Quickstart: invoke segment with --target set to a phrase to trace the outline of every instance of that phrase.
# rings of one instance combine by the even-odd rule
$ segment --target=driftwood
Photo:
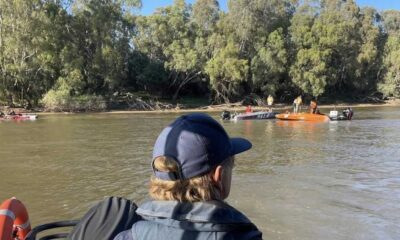
[[[129,107],[129,109],[134,110],[159,110],[174,109],[178,107],[176,106],[168,103],[164,103],[154,100],[144,100],[140,97],[138,97],[134,99],[130,99],[127,103]]]

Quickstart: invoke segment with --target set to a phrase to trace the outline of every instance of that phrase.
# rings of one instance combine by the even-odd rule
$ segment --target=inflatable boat
[[[282,114],[278,114],[275,116],[277,119],[291,121],[301,121],[320,122],[326,122],[330,120],[331,119],[327,116],[323,114],[319,114],[303,113],[280,113]]]
[[[16,114],[14,115],[5,115],[1,117],[0,116],[0,120],[11,120],[20,121],[31,120],[35,120],[39,117],[35,114]]]

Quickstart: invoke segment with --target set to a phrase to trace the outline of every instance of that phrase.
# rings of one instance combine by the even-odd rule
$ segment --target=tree
[[[37,0],[18,0],[12,1],[0,0],[0,79],[1,83],[0,88],[0,100],[4,100],[10,105],[18,105],[29,106],[33,105],[50,86],[54,80],[54,66],[58,63],[57,54],[57,47],[51,44],[48,40],[53,40],[57,43],[57,33],[53,34],[54,28],[49,18],[53,11],[56,15],[60,13],[59,5]]]
[[[233,32],[233,39],[238,45],[240,50],[239,55],[240,57],[248,60],[249,66],[249,70],[247,84],[250,91],[264,95],[270,94],[275,95],[285,84],[290,79],[286,78],[289,65],[288,42],[288,28],[290,24],[290,19],[294,12],[297,1],[289,0],[280,1],[276,0],[231,0],[229,4],[228,22],[226,28]]]
[[[231,0],[228,2],[229,10],[228,17],[237,38],[241,51],[244,51],[251,55],[254,54],[255,48],[255,43],[261,42],[265,42],[265,37],[279,28],[286,30],[290,24],[290,19],[295,9],[294,7],[297,1],[293,0]]]
[[[208,34],[213,32],[215,28],[216,23],[218,20],[220,15],[219,14],[220,10],[219,8],[219,4],[217,0],[197,0],[193,6],[193,10],[192,17],[193,20],[196,24],[199,29],[201,34]]]
[[[353,80],[354,85],[359,92],[371,92],[376,89],[376,85],[379,79],[378,75],[380,67],[382,63],[383,48],[384,44],[382,44],[383,40],[383,35],[382,31],[379,26],[381,17],[374,8],[362,8],[359,20],[361,24],[361,28],[359,28],[359,32],[361,39],[359,46],[359,52],[357,57],[356,68],[356,74],[357,78]]]
[[[285,36],[284,36],[282,27],[269,34],[268,38],[265,45],[261,45],[256,47],[257,53],[253,58],[251,64],[253,74],[252,78],[255,88],[256,92],[259,88],[263,95],[275,94],[279,89],[281,83],[287,71],[288,58],[288,54],[286,48]]]
[[[290,74],[293,79],[293,82],[307,94],[317,97],[323,94],[328,90],[332,94],[346,90],[354,89],[354,82],[361,76],[357,76],[357,58],[359,55],[361,43],[360,28],[360,11],[357,5],[351,0],[346,1],[336,0],[326,0],[319,2],[307,2],[295,15],[292,20],[291,33],[293,36],[292,40],[297,52],[294,63],[291,68]]]
[[[242,83],[247,79],[248,69],[248,61],[244,59],[240,59],[239,56],[238,46],[232,41],[228,41],[227,45],[223,48],[215,52],[213,57],[207,64],[205,69],[210,78],[210,83],[211,87],[215,94],[214,98],[216,102],[224,102],[228,103],[230,97],[234,96],[239,94],[240,90],[239,88],[241,83]]]
[[[391,97],[400,97],[400,34],[391,36],[390,35],[385,47],[384,65],[385,71],[383,81],[378,85],[378,89],[386,96]]]
[[[139,18],[137,22],[138,29],[138,33],[135,37],[135,45],[137,49],[148,56],[153,61],[159,61],[164,62],[164,67],[169,73],[169,90],[173,92],[172,97],[175,101],[184,87],[195,80],[199,80],[204,61],[203,62],[200,55],[196,48],[196,30],[193,26],[191,20],[191,8],[186,4],[184,0],[176,0],[172,6],[160,9],[152,16]]]
[[[106,94],[119,89],[127,82],[128,74],[128,65],[131,52],[130,41],[131,40],[134,26],[129,13],[123,10],[126,8],[125,1],[116,1],[108,0],[104,1],[84,0],[74,2],[72,9],[73,9],[73,14],[70,18],[67,26],[69,30],[67,40],[61,53],[63,68],[60,73],[58,80],[65,83],[59,85],[70,84],[70,95],[92,94],[99,93]],[[71,73],[74,73],[72,78]]]
[[[384,29],[387,34],[397,34],[399,31],[400,33],[400,11],[390,10],[382,13],[383,23]]]
[[[400,11],[388,11],[383,13],[383,15],[385,30],[388,36],[388,39],[385,45],[384,55],[383,60],[383,76],[381,81],[378,85],[378,90],[388,97],[400,97],[400,25],[399,27],[400,19]]]

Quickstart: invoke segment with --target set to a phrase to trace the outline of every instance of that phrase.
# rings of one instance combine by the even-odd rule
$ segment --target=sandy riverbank
[[[195,108],[178,108],[163,110],[153,110],[149,111],[133,110],[112,110],[99,113],[102,114],[126,114],[130,113],[134,114],[151,113],[174,113],[197,112],[221,112],[225,110],[235,112],[233,111],[241,112],[245,111],[246,106],[244,106],[239,103],[233,103],[231,104],[212,105],[203,107]],[[339,109],[343,109],[349,107],[355,108],[378,107],[400,107],[400,99],[395,100],[391,100],[381,103],[349,103],[331,104],[327,104],[319,105],[318,108],[327,110],[336,108]],[[292,105],[282,104],[277,104],[272,107],[276,111],[284,111],[292,109]],[[252,106],[253,111],[260,111],[267,110],[267,107],[259,106]],[[303,105],[301,109],[305,110],[309,107],[307,105]]]
[[[126,110],[111,110],[100,112],[92,112],[90,113],[105,114],[132,114],[155,113],[175,113],[198,112],[221,112],[225,110],[233,112],[241,112],[245,111],[246,106],[243,106],[240,102],[228,104],[214,105],[192,108],[178,105],[178,107],[173,108],[169,109],[155,110],[136,110],[132,109]],[[326,112],[331,109],[337,108],[338,109],[343,109],[349,107],[355,108],[378,107],[400,107],[400,98],[395,100],[390,100],[380,103],[351,103],[329,104],[324,104],[317,106],[323,111],[321,112]],[[36,113],[39,115],[64,114],[76,114],[73,112],[56,112],[34,111],[29,111],[25,109],[19,108],[14,108],[13,110],[18,113],[28,112],[31,113]],[[275,104],[273,107],[274,111],[280,112],[283,111],[291,111],[293,105],[283,104]],[[252,106],[253,111],[260,111],[267,110],[267,106]],[[308,105],[302,105],[302,110],[305,111],[308,109]],[[12,108],[7,108],[8,111]]]

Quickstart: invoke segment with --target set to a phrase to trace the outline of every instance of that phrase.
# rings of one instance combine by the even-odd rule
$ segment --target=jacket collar
[[[195,223],[205,223],[228,224],[251,224],[250,220],[239,211],[227,204],[221,201],[198,202],[192,203],[172,201],[150,201],[141,205],[135,212],[145,218],[162,218],[180,221],[187,221]]]

